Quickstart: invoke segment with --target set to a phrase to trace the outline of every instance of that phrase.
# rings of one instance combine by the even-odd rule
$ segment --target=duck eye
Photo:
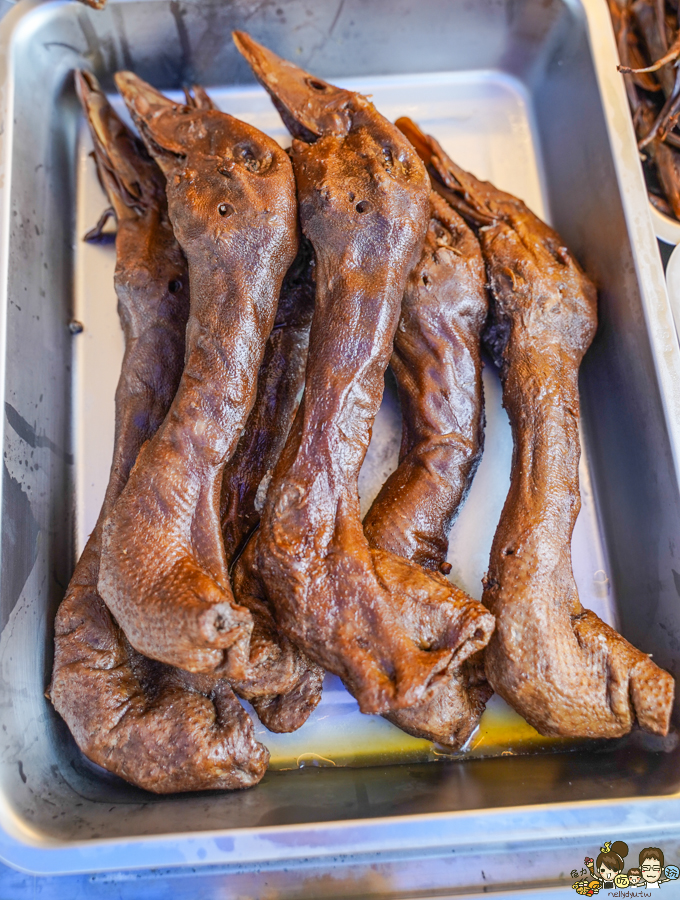
[[[227,203],[223,203],[219,205],[218,210],[219,214],[224,217],[228,217],[232,215],[235,211],[232,205]]]
[[[370,201],[363,200],[356,204],[356,211],[361,214],[368,212],[371,208]]]
[[[173,294],[177,294],[181,290],[182,286],[182,282],[178,279],[174,279],[169,282],[168,288],[169,292]]]
[[[316,91],[323,92],[326,90],[327,86],[326,84],[316,79],[311,78],[306,80],[309,87]]]

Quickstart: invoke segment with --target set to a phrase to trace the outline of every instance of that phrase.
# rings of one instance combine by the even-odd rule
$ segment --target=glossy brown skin
[[[167,213],[164,178],[141,145],[115,115],[91,74],[77,75],[78,90],[91,126],[100,178],[116,211],[117,222],[115,283],[125,340],[125,354],[115,402],[116,414],[115,446],[110,478],[98,522],[77,565],[55,622],[55,655],[50,697],[84,754],[95,763],[145,789],[159,793],[205,789],[246,787],[259,781],[267,767],[268,751],[254,740],[252,723],[226,683],[204,676],[197,676],[145,659],[130,646],[97,591],[102,525],[126,482],[141,445],[155,434],[173,400],[182,370],[189,303],[187,262],[173,235]]]
[[[284,61],[240,32],[234,38],[295,136],[292,153],[298,189],[301,226],[316,253],[317,289],[303,399],[290,436],[270,484],[260,526],[258,566],[281,629],[315,661],[341,677],[364,712],[382,712],[411,705],[438,687],[453,659],[462,660],[486,644],[493,622],[481,606],[437,576],[388,552],[370,549],[359,518],[358,478],[383,390],[383,375],[389,361],[406,279],[420,254],[429,219],[429,188],[425,171],[411,147],[363,96],[335,88]]]
[[[262,479],[269,479],[287,438],[303,390],[310,329],[313,314],[315,288],[313,251],[309,242],[303,239],[300,251],[284,280],[273,327],[267,342],[264,358],[258,376],[256,400],[236,449],[224,470],[221,494],[221,523],[227,561],[231,565],[259,524],[263,500],[257,494],[267,490]]]
[[[484,264],[477,238],[461,217],[434,191],[431,195],[431,217],[422,256],[407,281],[391,362],[399,390],[403,427],[399,466],[386,482],[364,520],[364,531],[371,546],[385,549],[435,571],[447,572],[450,568],[446,562],[449,533],[468,492],[482,454],[484,425],[481,348],[481,334],[488,310]],[[464,745],[478,725],[491,691],[484,677],[482,662],[476,658],[448,671],[445,684],[430,701],[386,715],[388,719],[409,733],[457,750]]]
[[[449,532],[467,494],[482,454],[484,421],[480,347],[481,333],[488,309],[484,265],[478,240],[462,218],[435,193],[431,194],[432,214],[422,255],[407,283],[391,361],[399,392],[403,426],[399,465],[380,491],[363,523],[369,542],[437,572],[446,561]]]
[[[313,249],[303,238],[296,258],[284,278],[275,320],[258,374],[256,399],[234,453],[224,469],[221,492],[220,515],[227,563],[232,570],[232,588],[237,602],[249,610],[253,619],[245,677],[231,680],[231,686],[239,696],[250,701],[263,724],[272,732],[287,733],[300,729],[321,700],[324,671],[278,630],[273,613],[254,563],[254,547],[242,552],[258,528],[263,493],[286,440],[304,383],[304,376],[315,291]],[[204,109],[217,108],[201,86],[194,85],[191,93],[185,89],[187,103]]]
[[[673,678],[580,604],[571,566],[571,537],[580,506],[578,467],[580,457],[578,367],[597,329],[596,291],[555,232],[532,214],[522,202],[467,174],[446,157],[439,145],[406,119],[398,123],[427,161],[436,187],[457,196],[493,222],[479,232],[492,295],[491,324],[486,341],[501,372],[504,404],[512,425],[514,448],[510,488],[493,543],[483,602],[496,617],[496,629],[485,653],[487,678],[495,690],[542,734],[582,737],[615,737],[628,733],[636,719],[643,729],[664,735],[668,730],[674,691]]]
[[[252,564],[253,548],[239,557],[247,541],[257,528],[262,502],[257,496],[266,486],[287,437],[304,383],[304,375],[315,290],[313,249],[303,238],[296,258],[284,278],[273,328],[269,336],[258,376],[256,399],[236,448],[223,473],[220,508],[221,525],[228,567],[236,566],[232,579],[232,589],[238,602],[252,613],[253,623],[245,677],[230,682],[237,694],[251,702],[263,724],[272,732],[292,732],[302,726],[321,699],[324,672],[279,631],[256,569]],[[203,88],[193,85],[193,95],[185,89],[187,104],[206,109],[217,109]]]
[[[225,469],[222,485],[221,518],[227,560],[231,565],[237,557],[232,574],[232,587],[238,602],[250,610],[253,621],[247,677],[231,683],[238,694],[252,703],[263,723],[272,732],[289,732],[301,727],[320,700],[324,672],[278,630],[273,613],[257,570],[255,548],[264,492],[288,435],[304,383],[304,376],[315,291],[313,249],[303,238],[298,256],[284,279],[275,321],[258,376],[257,397],[236,450]],[[243,555],[237,556],[252,535],[252,539]]]
[[[129,480],[104,528],[99,590],[133,646],[147,656],[195,672],[213,672],[229,678],[244,677],[253,617],[233,599],[220,527],[219,500],[224,467],[235,448],[255,398],[257,375],[274,318],[283,278],[297,252],[298,238],[294,179],[288,156],[274,141],[252,127],[216,110],[196,110],[170,101],[131,73],[118,73],[116,81],[149,150],[166,175],[169,213],[176,237],[187,256],[191,291],[185,367],[172,407],[153,439],[142,449]]]

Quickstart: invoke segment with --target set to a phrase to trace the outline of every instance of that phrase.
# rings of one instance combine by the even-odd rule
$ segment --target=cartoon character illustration
[[[639,853],[639,867],[633,867],[624,873],[624,860],[630,850],[624,841],[607,841],[601,848],[596,861],[591,857],[585,857],[584,862],[586,867],[580,870],[580,879],[571,884],[578,894],[591,897],[602,891],[629,888],[658,888],[666,882],[680,879],[680,867],[676,865],[664,866],[664,853],[659,847],[647,847]],[[578,878],[579,872],[575,868],[571,873],[572,878]]]
[[[642,875],[640,869],[636,867],[629,869],[628,874],[629,882],[629,886],[634,887],[643,885]]]
[[[612,844],[608,840],[601,849],[596,861],[594,875],[601,883],[601,887],[606,890],[615,888],[615,880],[622,872],[624,868],[624,859],[628,853],[628,845],[622,841],[616,841]]]
[[[583,879],[573,884],[572,887],[576,890],[577,894],[583,895],[591,897],[599,892],[601,886],[599,881],[594,879],[590,881],[587,879]]]
[[[669,865],[664,868],[664,873],[667,880],[677,880],[680,876],[680,868],[675,865]]]
[[[660,887],[661,880],[664,867],[664,854],[659,848],[653,847],[649,847],[642,850],[639,855],[639,865],[646,889],[656,889]]]

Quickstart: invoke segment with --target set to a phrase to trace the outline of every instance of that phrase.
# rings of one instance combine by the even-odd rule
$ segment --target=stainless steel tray
[[[113,71],[127,66],[168,92],[191,80],[205,84],[223,107],[284,139],[279,120],[233,47],[229,31],[242,26],[281,53],[322,75],[370,92],[386,115],[409,114],[438,136],[461,164],[518,194],[557,227],[601,288],[601,327],[583,367],[583,507],[574,541],[575,568],[582,599],[673,672],[680,661],[680,514],[677,449],[680,445],[680,361],[605,4],[559,0],[420,0],[256,3],[252,0],[115,0],[101,13],[77,4],[23,0],[0,25],[2,130],[0,137],[0,340],[5,407],[0,604],[0,856],[12,864],[39,873],[205,864],[260,865],[344,856],[447,854],[452,846],[468,864],[459,886],[481,885],[480,854],[490,883],[509,883],[507,856],[532,858],[531,876],[514,881],[554,881],[569,864],[537,856],[536,844],[590,833],[604,839],[680,829],[677,739],[658,741],[638,735],[597,748],[543,741],[496,701],[463,758],[423,762],[442,755],[429,743],[410,739],[379,718],[363,717],[335,679],[329,679],[324,700],[309,725],[290,737],[260,732],[275,762],[261,786],[245,793],[156,798],[132,788],[86,763],[43,695],[51,665],[52,622],[79,548],[96,515],[109,466],[113,393],[122,347],[112,287],[113,248],[84,246],[79,238],[103,208],[70,75],[75,66],[91,67],[109,90]],[[454,530],[450,558],[455,579],[477,597],[491,539],[508,484],[510,441],[494,373],[486,371],[489,422],[486,453],[469,500]],[[399,416],[389,386],[361,480],[365,504],[394,461]],[[69,333],[73,317],[84,323],[82,335]]]

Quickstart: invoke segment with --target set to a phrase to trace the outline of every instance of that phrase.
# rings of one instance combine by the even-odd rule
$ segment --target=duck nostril
[[[218,210],[219,214],[224,217],[229,217],[235,212],[234,208],[231,204],[225,203],[219,204]]]
[[[178,279],[174,279],[169,282],[168,288],[169,292],[173,294],[177,294],[181,290],[182,286],[182,282]]]
[[[356,211],[361,214],[368,212],[371,208],[370,201],[363,200],[356,204]]]
[[[326,90],[327,87],[326,84],[315,79],[310,78],[307,81],[308,86],[314,90],[322,92]]]

